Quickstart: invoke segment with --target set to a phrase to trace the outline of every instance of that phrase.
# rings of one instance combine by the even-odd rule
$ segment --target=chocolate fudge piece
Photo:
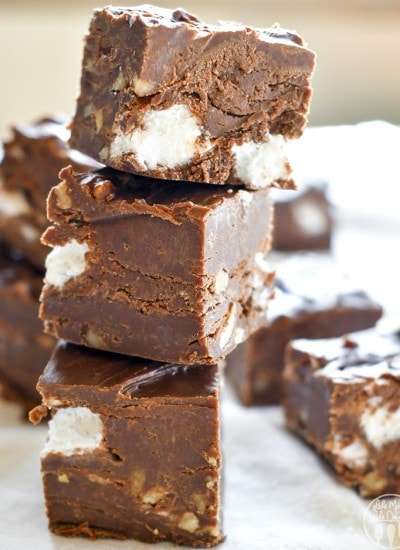
[[[4,158],[0,166],[0,237],[9,247],[20,251],[26,259],[39,269],[44,269],[44,260],[49,250],[39,242],[41,235],[48,225],[46,217],[46,199],[50,188],[58,183],[58,173],[64,166],[71,165],[78,171],[95,170],[101,166],[77,151],[69,149],[67,143],[70,133],[66,126],[67,118],[60,115],[52,118],[44,118],[31,123],[21,123],[13,128],[11,140],[4,144]]]
[[[305,47],[301,38],[295,34],[279,28],[256,29],[233,23],[223,23],[217,26],[203,24],[193,15],[180,9],[175,11],[145,5],[133,8],[107,7],[95,11],[86,40],[81,81],[81,91],[73,124],[71,145],[105,164],[124,171],[165,179],[215,183],[241,183],[250,188],[259,188],[275,185],[292,189],[291,169],[285,154],[285,139],[299,137],[305,124],[311,96],[310,79],[313,71],[315,54]]]
[[[311,182],[304,185],[295,192],[291,192],[275,189],[271,193],[274,204],[274,222],[273,245],[274,250],[289,251],[312,250],[328,250],[331,246],[333,223],[332,208],[327,196],[327,186],[322,182]]]
[[[61,172],[62,182],[50,192],[48,204],[49,218],[56,224],[48,229],[43,238],[44,243],[53,247],[46,260],[47,269],[40,313],[45,322],[47,332],[71,342],[101,349],[163,361],[183,363],[212,363],[229,352],[250,334],[266,323],[266,312],[271,291],[267,287],[273,276],[269,270],[264,257],[270,246],[271,232],[271,204],[268,190],[250,191],[235,187],[199,185],[187,182],[176,187],[175,182],[157,181],[116,171],[109,168],[92,174],[78,175],[68,168]]]
[[[31,419],[36,423],[49,407],[54,414],[49,424],[48,439],[41,456],[45,495],[50,527],[56,533],[69,536],[84,535],[91,537],[136,538],[150,543],[165,540],[196,547],[211,547],[223,539],[220,517],[220,483],[221,461],[219,435],[219,369],[217,365],[202,365],[188,366],[159,363],[90,349],[60,342],[37,386],[43,397],[43,405],[31,413]]]
[[[340,481],[359,490],[362,496],[372,498],[383,494],[400,493],[400,471],[399,464],[400,440],[400,333],[382,336],[375,330],[371,329],[342,338],[313,341],[304,339],[294,341],[288,346],[284,373],[286,396],[284,402],[288,426],[313,446],[333,467]]]
[[[1,245],[0,250],[0,396],[21,403],[27,411],[40,402],[40,397],[36,389],[37,381],[49,358],[54,345],[54,339],[50,336],[43,333],[43,327],[41,322],[38,318],[38,301],[42,283],[42,275],[37,272],[24,262],[14,259],[8,255],[6,250]]]
[[[382,315],[382,308],[340,272],[331,259],[318,254],[307,253],[294,255],[276,266],[275,299],[271,301],[268,314],[269,322],[268,326],[262,328],[246,341],[241,344],[227,359],[227,373],[244,405],[258,405],[279,403],[282,396],[282,373],[284,365],[284,350],[288,341],[297,338],[319,338],[340,336],[346,333],[372,327]]]

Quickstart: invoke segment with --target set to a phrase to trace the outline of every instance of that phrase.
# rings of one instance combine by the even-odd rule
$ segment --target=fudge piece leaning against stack
[[[219,369],[226,354],[266,323],[272,277],[265,258],[271,246],[272,208],[268,186],[291,186],[290,171],[282,150],[285,137],[297,137],[303,129],[311,93],[309,84],[315,55],[304,47],[300,38],[276,28],[266,32],[228,23],[217,27],[203,25],[189,13],[145,6],[137,8],[106,8],[96,11],[86,40],[80,96],[73,126],[72,144],[110,166],[83,176],[66,167],[61,173],[62,182],[49,193],[48,216],[53,223],[42,239],[50,246],[41,309],[47,332],[70,343],[60,342],[39,383],[44,405],[31,415],[36,422],[50,407],[55,413],[50,425],[49,440],[42,456],[46,502],[51,529],[60,534],[138,538],[147,541],[168,540],[193,546],[212,546],[223,540],[219,497],[221,472],[218,405]],[[66,433],[79,430],[83,436],[68,445]]]
[[[378,304],[364,291],[340,271],[332,258],[312,253],[297,253],[276,265],[275,298],[272,302],[269,311],[269,324],[259,330],[247,340],[238,346],[227,358],[227,374],[243,404],[250,405],[279,404],[283,395],[283,375],[285,347],[290,340],[300,338],[316,339],[342,336],[347,333],[369,328],[375,325],[382,314],[382,307]]]
[[[296,432],[309,443],[333,466],[338,478],[342,483],[358,489],[362,496],[372,498],[385,494],[399,494],[400,488],[399,452],[400,448],[400,331],[382,335],[375,328],[336,339],[310,340],[302,339],[291,342],[287,349],[284,374],[285,382],[285,398],[284,402],[288,427]]]

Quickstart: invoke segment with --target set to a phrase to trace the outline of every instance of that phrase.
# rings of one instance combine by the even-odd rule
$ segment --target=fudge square
[[[180,9],[174,11],[147,5],[132,8],[106,7],[95,11],[86,40],[81,79],[81,91],[72,128],[71,145],[107,165],[125,171],[165,179],[215,183],[241,183],[253,189],[275,185],[287,188],[294,187],[285,150],[285,140],[301,136],[306,120],[311,96],[310,79],[314,68],[315,54],[305,47],[301,38],[294,33],[275,27],[268,29],[254,29],[233,23],[223,23],[217,26],[203,24],[193,15]]]
[[[362,496],[372,498],[382,494],[400,493],[400,333],[381,336],[374,328],[342,338],[315,340],[300,339],[290,343],[287,350],[285,373],[285,397],[284,404],[288,426],[314,447],[333,467],[340,481],[359,490]]]
[[[40,396],[36,389],[38,379],[49,359],[55,343],[52,337],[43,333],[43,326],[38,317],[39,297],[42,286],[42,275],[24,261],[13,258],[5,247],[0,245],[0,395],[4,398],[21,404],[27,412],[40,402]]]
[[[334,223],[332,212],[332,206],[328,199],[326,182],[312,181],[303,184],[298,190],[289,192],[285,190],[275,189],[271,192],[274,205],[274,218],[273,249],[281,251],[326,250],[331,249],[332,234]]]
[[[32,122],[20,123],[11,129],[11,139],[4,144],[4,157],[0,166],[0,233],[2,241],[12,249],[18,250],[29,262],[39,269],[44,270],[44,261],[49,250],[40,243],[40,238],[48,225],[46,217],[46,201],[50,188],[58,183],[58,173],[64,166],[71,165],[78,171],[95,170],[102,166],[77,151],[69,149],[67,143],[71,133],[67,128],[68,117],[60,115],[38,119]]]
[[[283,391],[282,376],[284,365],[284,353],[287,341],[298,338],[314,338],[336,337],[347,333],[372,327],[382,315],[382,308],[352,281],[343,275],[330,257],[313,253],[298,253],[276,264],[275,299],[271,301],[268,315],[269,323],[240,345],[227,357],[227,374],[243,404],[248,405],[259,405],[280,403]]]
[[[44,487],[50,529],[59,534],[69,536],[85,535],[90,537],[135,538],[150,542],[166,540],[195,547],[211,547],[223,539],[220,517],[220,494],[221,462],[219,432],[219,367],[215,365],[196,365],[190,366],[166,364],[124,356],[59,342],[51,359],[39,381],[38,388],[43,397],[43,404],[30,413],[35,424],[51,409],[48,438],[41,456]]]
[[[46,261],[47,268],[40,312],[48,333],[76,344],[162,361],[184,363],[212,363],[229,352],[250,334],[266,323],[266,315],[271,291],[268,287],[273,277],[265,260],[271,241],[271,204],[268,189],[255,192],[236,187],[203,185],[152,180],[108,169],[80,176],[67,167],[61,173],[62,182],[50,192],[48,203],[48,216],[56,224],[49,228],[42,239],[44,243],[53,247]]]

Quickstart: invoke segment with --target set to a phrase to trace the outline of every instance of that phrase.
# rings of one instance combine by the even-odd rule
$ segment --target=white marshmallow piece
[[[186,105],[178,104],[164,110],[149,110],[144,117],[142,127],[136,129],[129,135],[116,135],[110,147],[110,158],[116,158],[126,154],[134,154],[144,169],[154,170],[159,167],[170,168],[180,165],[184,165],[190,162],[198,151],[200,154],[202,150],[197,143],[197,139],[202,133],[197,119]]]
[[[267,142],[257,143],[252,141],[246,142],[240,145],[233,145],[232,150],[235,157],[236,165],[236,174],[245,184],[254,189],[266,188],[270,186],[275,182],[279,180],[287,180],[292,172],[285,151],[286,142],[282,135],[269,135]]]
[[[55,246],[52,251],[48,254],[45,264],[46,268],[45,283],[61,288],[67,281],[80,275],[85,271],[87,265],[85,258],[86,254],[89,250],[88,243],[79,243],[77,240],[73,239],[63,246]]]
[[[103,437],[103,424],[100,415],[91,411],[88,407],[68,407],[59,409],[52,418],[49,423],[48,438],[44,448],[41,454],[42,457],[52,453],[58,453],[67,456],[71,456],[75,454],[80,454],[89,453],[98,448],[101,444]]]
[[[388,409],[387,405],[382,407],[375,409],[372,413],[370,409],[366,409],[362,415],[361,420],[361,425],[369,442],[378,450],[386,444],[400,439],[400,408],[392,412]]]

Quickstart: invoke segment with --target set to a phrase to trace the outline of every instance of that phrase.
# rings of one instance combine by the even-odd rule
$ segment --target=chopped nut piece
[[[362,478],[361,490],[366,490],[368,494],[372,493],[381,492],[385,488],[387,484],[387,480],[383,478],[375,471],[371,471]]]
[[[61,483],[69,483],[69,478],[67,474],[65,473],[60,473],[58,476],[58,481]]]
[[[205,513],[207,505],[206,501],[205,496],[199,493],[193,495],[193,499],[195,504],[197,514],[203,515]]]
[[[199,521],[197,517],[191,512],[185,512],[182,517],[178,525],[178,527],[187,531],[191,533],[195,532],[199,527]]]
[[[95,121],[96,131],[98,134],[103,126],[103,113],[101,109],[100,109],[95,112]]]
[[[120,91],[126,87],[127,83],[126,79],[124,75],[121,70],[121,72],[118,75],[112,86],[112,91],[116,92]]]
[[[105,180],[100,183],[95,184],[92,191],[93,195],[96,199],[109,201],[113,199],[115,195],[114,190],[115,190],[114,186],[110,180]]]
[[[139,496],[143,489],[146,475],[144,470],[139,469],[135,469],[132,471],[131,478],[131,491],[134,496]]]
[[[164,497],[165,497],[165,491],[160,488],[153,488],[148,491],[144,494],[142,499],[145,504],[147,504],[154,505]]]
[[[87,340],[88,345],[92,346],[96,348],[100,348],[104,345],[101,337],[95,333],[92,329],[88,329],[85,336],[86,342]]]
[[[67,182],[64,180],[54,188],[54,191],[57,198],[57,206],[62,210],[67,210],[71,208],[72,202],[70,197],[68,193],[68,187]]]

